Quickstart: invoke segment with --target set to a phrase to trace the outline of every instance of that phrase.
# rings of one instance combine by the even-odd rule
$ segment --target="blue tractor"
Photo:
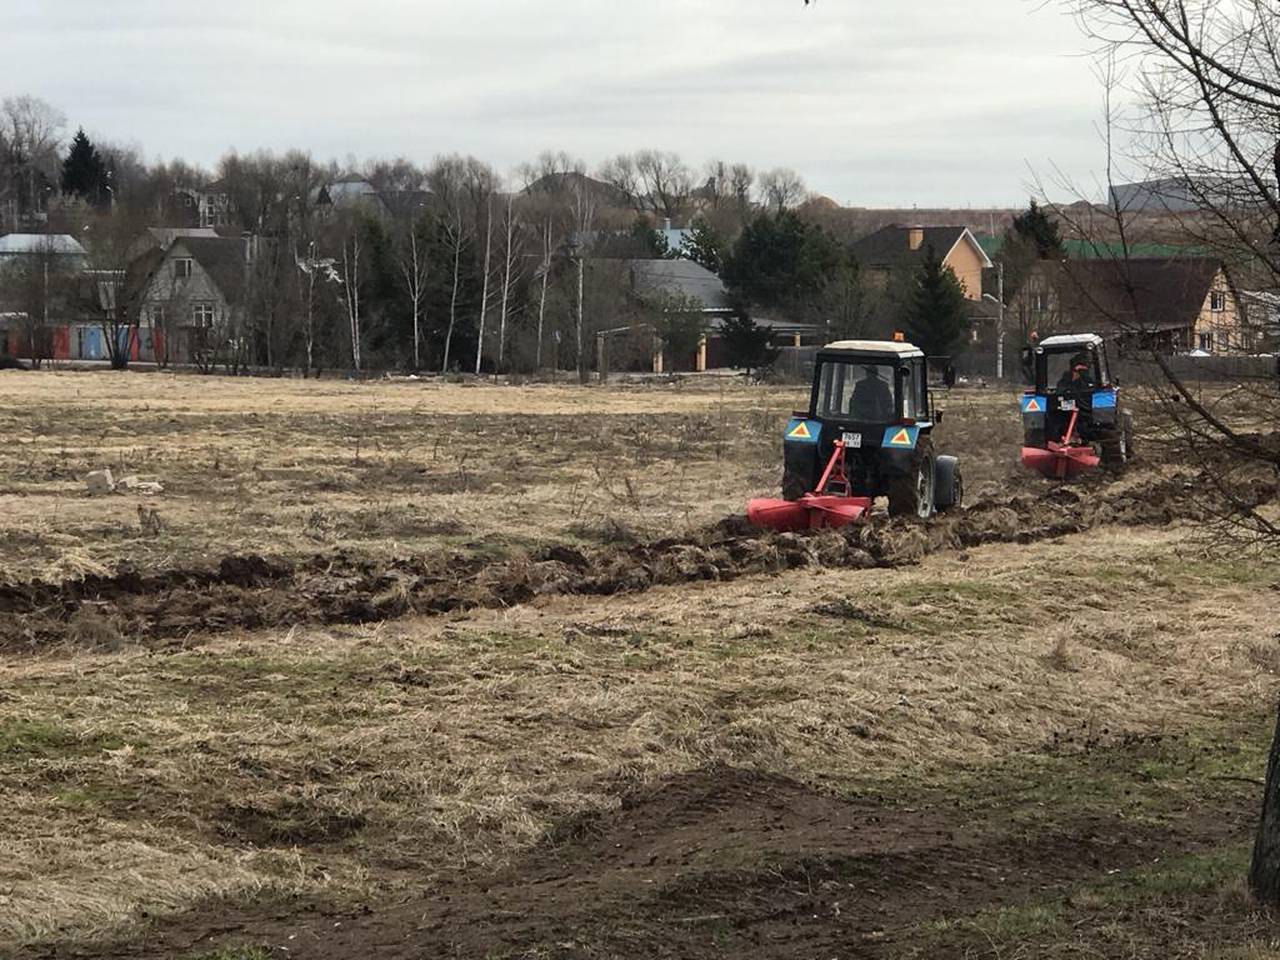
[[[782,498],[753,500],[747,514],[756,525],[780,531],[834,527],[867,519],[875,497],[886,496],[890,515],[928,518],[938,511],[961,506],[963,487],[958,458],[935,453],[932,428],[940,417],[929,389],[927,356],[909,342],[848,340],[831,343],[817,352],[809,408],[794,415],[785,429]]]
[[[1019,399],[1024,428],[1023,465],[1045,476],[1061,479],[1099,467],[1122,468],[1134,455],[1132,414],[1121,406],[1119,386],[1111,375],[1105,342],[1097,333],[1049,336],[1028,350],[1025,358],[1026,372],[1032,385]]]

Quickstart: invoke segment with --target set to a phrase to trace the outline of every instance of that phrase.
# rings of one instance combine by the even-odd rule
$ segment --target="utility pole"
[[[576,325],[577,359],[579,370],[579,382],[583,384],[587,383],[587,364],[583,349],[584,325],[584,262],[580,250],[577,259],[577,321]]]
[[[1005,313],[1004,270],[1003,261],[997,263],[998,288],[997,293],[999,302],[998,309],[996,355],[996,377],[998,381],[1003,380],[1004,374],[1004,339],[1005,331],[1004,327]]]

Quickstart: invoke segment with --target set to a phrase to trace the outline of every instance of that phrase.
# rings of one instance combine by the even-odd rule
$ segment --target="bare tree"
[[[634,164],[636,172],[645,191],[651,211],[658,216],[674,219],[683,213],[692,192],[693,183],[691,172],[676,153],[644,149],[636,154]]]
[[[643,196],[643,189],[634,158],[626,154],[621,154],[602,165],[598,172],[599,178],[612,187],[624,201],[635,209],[637,213],[643,213],[650,209],[646,200]]]
[[[540,289],[538,307],[535,356],[535,369],[541,369],[543,358],[544,326],[549,279],[551,274],[555,248],[553,242],[552,217],[548,214],[541,230],[542,255],[538,270]]]
[[[442,372],[448,372],[451,355],[453,336],[457,325],[463,258],[470,244],[470,228],[464,205],[465,195],[463,183],[466,175],[467,162],[459,156],[438,157],[427,178],[439,209],[443,245],[447,249],[451,266],[449,312],[441,365]]]
[[[482,272],[482,289],[477,328],[478,332],[475,363],[475,374],[480,374],[483,352],[485,328],[488,309],[491,272],[492,238],[493,227],[492,204],[491,198],[486,200],[485,237],[484,254]]]
[[[777,213],[793,208],[804,200],[807,194],[807,190],[804,180],[791,168],[775,168],[759,175],[759,189],[763,203]]]
[[[523,272],[523,250],[524,238],[522,226],[518,221],[518,210],[515,204],[514,194],[508,194],[504,222],[503,273],[501,296],[499,340],[497,361],[499,370],[504,369],[508,322],[513,302],[512,292],[514,284],[518,283]]]
[[[318,256],[316,241],[308,243],[306,256],[300,256],[295,249],[294,255],[302,294],[301,298],[305,360],[304,375],[309,375],[316,367],[315,362],[317,286],[329,283],[338,284],[343,280],[338,272],[335,259]]]
[[[413,346],[413,367],[415,371],[421,369],[421,312],[426,293],[429,266],[428,257],[428,245],[423,234],[424,221],[420,218],[413,218],[404,226],[398,247],[396,259],[411,307]]]
[[[1193,200],[1194,215],[1179,218],[1202,239],[1211,241],[1238,270],[1247,272],[1274,291],[1280,290],[1280,201],[1276,182],[1280,175],[1280,1],[1272,0],[1068,0],[1087,34],[1103,46],[1109,110],[1111,86],[1116,82],[1115,64],[1131,67],[1143,113],[1136,119],[1137,148],[1146,171]],[[1276,411],[1280,406],[1277,379],[1238,386],[1259,416],[1250,429],[1234,424],[1217,401],[1189,388],[1157,349],[1151,353],[1163,376],[1164,411],[1186,441],[1181,450],[1202,465],[1213,491],[1227,502],[1231,517],[1249,532],[1255,545],[1280,546],[1280,526],[1258,509],[1259,471],[1276,476],[1280,463]],[[1249,880],[1256,897],[1268,904],[1280,904],[1280,724],[1273,741]],[[1109,208],[1125,261],[1129,250],[1128,211],[1116,187],[1109,139],[1108,166]],[[1231,480],[1243,467],[1255,472],[1247,489]],[[1270,428],[1270,434],[1257,431],[1259,419]],[[1108,116],[1108,139],[1115,122]]]
[[[4,165],[5,177],[9,182],[16,213],[34,213],[41,209],[48,189],[56,182],[61,133],[66,123],[65,115],[45,101],[29,95],[6,97],[0,104],[0,140],[5,148]]]
[[[364,279],[361,272],[364,253],[363,231],[365,226],[358,218],[352,217],[342,235],[340,258],[341,280],[343,287],[343,301],[348,322],[353,367],[357,373],[362,370],[362,298]]]

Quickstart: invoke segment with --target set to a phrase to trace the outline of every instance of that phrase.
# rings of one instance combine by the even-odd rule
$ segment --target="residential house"
[[[165,201],[163,215],[167,226],[195,228],[211,228],[231,226],[236,218],[230,196],[225,187],[224,181],[217,181],[206,188],[191,186],[180,186],[175,188]]]
[[[198,236],[178,236],[165,250],[153,249],[136,269],[145,270],[138,299],[138,325],[140,336],[153,342],[157,357],[176,363],[198,362],[226,338],[243,308],[246,276],[253,245],[247,239]]]
[[[955,274],[968,300],[982,300],[982,273],[994,265],[967,226],[913,226],[889,225],[857,241],[851,246],[855,257],[871,283],[882,289],[888,285],[893,275],[902,270],[917,270],[930,250]]]
[[[1126,213],[1189,213],[1201,211],[1208,205],[1221,208],[1234,206],[1256,199],[1253,184],[1246,180],[1220,177],[1200,178],[1168,178],[1111,186],[1109,208]]]
[[[1249,327],[1257,338],[1256,346],[1263,351],[1280,351],[1280,293],[1273,290],[1241,290],[1239,296]]]
[[[1209,354],[1239,354],[1252,352],[1256,345],[1238,298],[1221,260],[1207,257],[1139,258],[1124,260],[1037,261],[1010,303],[1007,314],[1010,324],[1017,323],[1025,336],[1072,332],[1093,332],[1118,341],[1122,347],[1155,348],[1169,354],[1196,350]]]
[[[683,259],[646,259],[630,261],[629,266],[632,291],[639,300],[658,309],[687,308],[691,306],[699,310],[704,319],[704,334],[694,357],[667,357],[661,346],[657,347],[653,359],[653,371],[659,373],[669,370],[687,370],[702,371],[723,367],[727,364],[720,329],[726,320],[737,315],[724,285],[717,275],[694,261]],[[801,324],[768,317],[756,317],[758,323],[773,329],[775,343],[795,346],[823,341],[825,331],[821,325]]]
[[[74,281],[88,266],[88,253],[75,238],[65,234],[15,234],[0,236],[0,353],[31,358],[49,359],[57,356],[54,331],[68,323],[74,313]]]
[[[314,192],[313,202],[321,216],[340,210],[358,210],[375,217],[387,217],[390,213],[388,206],[373,183],[360,176],[350,175],[323,185]]]

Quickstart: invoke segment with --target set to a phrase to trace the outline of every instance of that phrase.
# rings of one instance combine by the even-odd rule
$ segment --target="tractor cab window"
[[[1058,392],[1082,391],[1096,388],[1101,382],[1097,353],[1091,348],[1083,346],[1080,350],[1052,352],[1045,355],[1046,367],[1045,383],[1047,388]]]
[[[895,367],[891,364],[823,362],[818,379],[817,413],[821,418],[846,419],[874,423],[887,423],[896,419],[895,380]]]
[[[921,417],[923,406],[923,399],[920,394],[920,386],[923,382],[923,378],[916,376],[915,365],[906,365],[897,370],[900,383],[899,393],[903,400],[902,418],[917,419]]]

